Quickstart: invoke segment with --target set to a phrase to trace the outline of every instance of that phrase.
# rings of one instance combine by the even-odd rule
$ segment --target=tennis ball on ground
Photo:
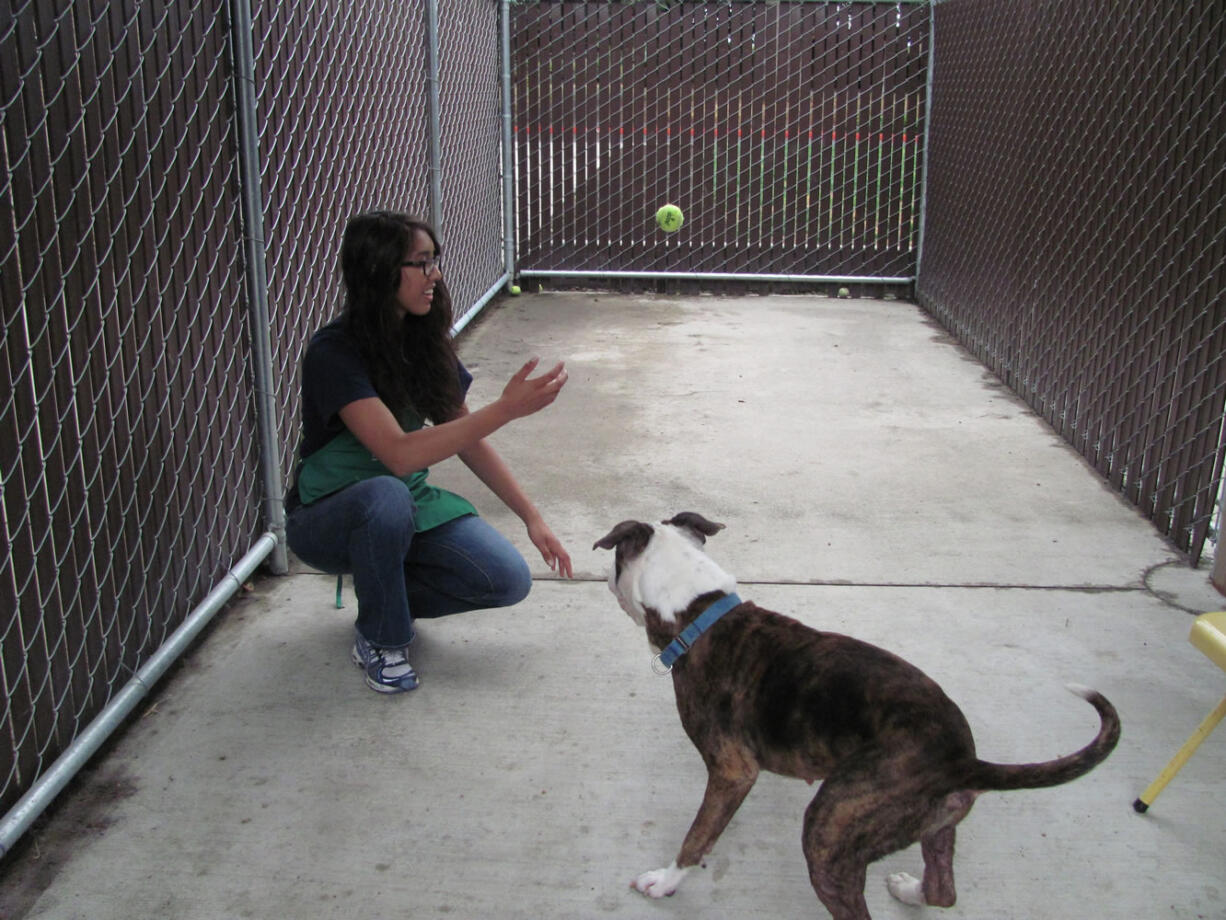
[[[665,204],[658,209],[655,216],[657,223],[661,230],[668,232],[674,232],[680,228],[684,220],[684,216],[680,208],[673,204]]]
[[[509,293],[514,296],[518,296],[521,292],[520,286],[516,284],[511,284],[508,289]]]

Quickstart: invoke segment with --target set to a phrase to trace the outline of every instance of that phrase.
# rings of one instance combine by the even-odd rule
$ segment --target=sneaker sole
[[[382,684],[374,680],[367,674],[365,682],[368,687],[376,692],[384,694],[395,694],[399,693],[410,692],[418,688],[420,682],[415,682],[412,686],[390,685]]]

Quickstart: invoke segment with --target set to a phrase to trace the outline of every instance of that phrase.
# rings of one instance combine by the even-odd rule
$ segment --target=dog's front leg
[[[689,869],[701,863],[744,800],[757,778],[757,768],[752,766],[747,773],[743,762],[734,772],[716,765],[710,765],[707,785],[703,801],[685,839],[677,857],[669,867],[645,872],[632,882],[632,887],[644,894],[657,898],[673,895]]]

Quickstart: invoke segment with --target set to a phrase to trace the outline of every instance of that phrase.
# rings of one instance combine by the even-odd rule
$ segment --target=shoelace
[[[397,679],[410,675],[415,675],[415,671],[408,662],[407,656],[402,649],[387,649],[371,647],[372,654],[377,660],[379,673],[382,674],[386,671],[403,666],[406,670],[401,674],[395,675]]]

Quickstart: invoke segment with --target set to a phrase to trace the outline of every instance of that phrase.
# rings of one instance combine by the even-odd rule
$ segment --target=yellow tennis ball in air
[[[665,204],[658,209],[655,216],[657,223],[661,230],[668,232],[674,232],[680,228],[684,220],[684,216],[680,208],[673,204]]]

